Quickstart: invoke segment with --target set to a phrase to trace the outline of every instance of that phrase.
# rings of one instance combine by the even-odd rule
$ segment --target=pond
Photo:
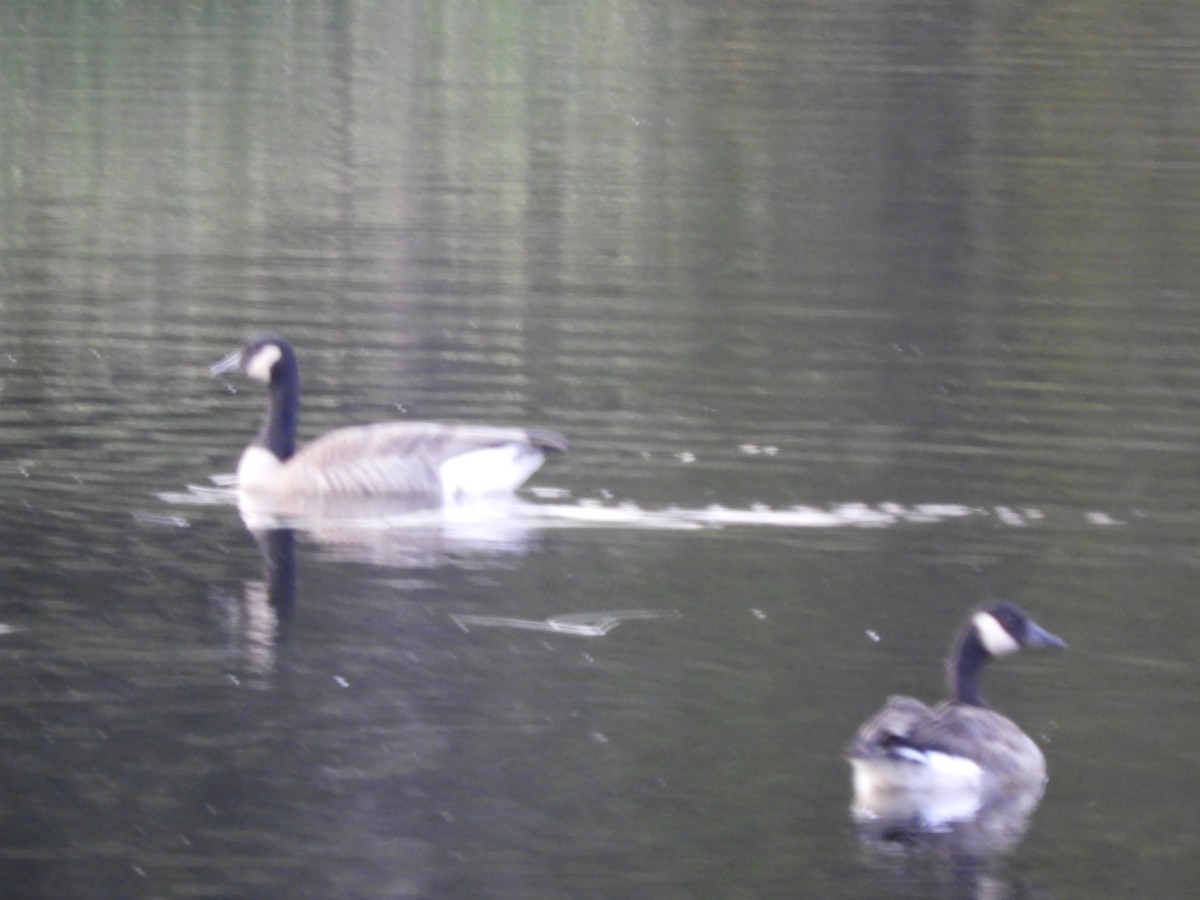
[[[1195,888],[1200,842],[1193,811],[1200,676],[1197,647],[1200,276],[1200,11],[1182,4],[1070,5],[637,3],[396,4],[302,0],[269,4],[96,3],[0,7],[0,435],[0,779],[0,886],[17,897],[1181,897]],[[942,697],[942,656],[968,610],[996,598],[1017,602],[1070,647],[999,662],[986,673],[986,695],[1042,746],[1051,780],[1022,840],[987,859],[872,852],[852,826],[846,742],[889,694]],[[264,399],[249,381],[209,378],[207,367],[256,332],[284,333],[300,354],[303,439],[346,424],[409,419],[553,428],[571,439],[509,503],[481,508],[402,510],[252,535],[222,481],[255,431]]]

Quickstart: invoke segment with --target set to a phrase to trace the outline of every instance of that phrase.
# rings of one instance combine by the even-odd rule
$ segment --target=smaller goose
[[[275,502],[307,499],[326,500],[381,498],[434,499],[450,502],[465,498],[513,491],[540,467],[548,453],[567,450],[567,440],[559,433],[543,430],[398,422],[337,429],[298,449],[295,440],[300,398],[298,364],[292,347],[280,336],[268,334],[252,338],[244,346],[211,367],[213,376],[237,370],[268,387],[266,413],[258,435],[242,454],[237,470],[238,490]]]
[[[990,803],[1012,802],[1017,796],[1026,798],[1031,809],[1040,798],[1046,779],[1045,759],[1037,744],[1012,721],[987,706],[977,684],[983,665],[990,659],[1006,656],[1028,647],[1066,647],[1065,643],[1036,624],[1017,605],[1001,603],[974,611],[956,640],[946,663],[950,699],[932,708],[911,697],[893,696],[860,730],[846,751],[853,770],[854,814],[861,820],[881,818],[912,821],[931,827],[969,819]]]

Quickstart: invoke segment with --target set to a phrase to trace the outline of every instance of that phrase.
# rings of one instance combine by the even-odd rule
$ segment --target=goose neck
[[[295,437],[299,407],[299,394],[298,385],[293,381],[276,384],[271,384],[269,388],[266,412],[256,443],[266,448],[282,461],[289,459],[295,453]]]
[[[959,638],[947,662],[947,675],[950,700],[958,704],[982,707],[988,706],[981,693],[979,683],[981,672],[989,656],[974,628],[969,626]]]

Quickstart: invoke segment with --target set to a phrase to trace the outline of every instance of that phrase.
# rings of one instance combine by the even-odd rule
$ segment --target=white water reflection
[[[576,505],[541,505],[532,507],[533,514],[548,524],[654,528],[683,530],[732,526],[791,528],[885,527],[906,522],[928,524],[976,515],[984,511],[956,504],[925,504],[910,506],[899,504],[870,505],[861,503],[844,503],[825,508],[798,506],[777,509],[764,505],[737,508],[714,505],[701,508],[670,507],[651,511],[630,503],[611,506],[584,501]]]
[[[634,620],[649,620],[679,618],[679,612],[675,610],[662,611],[650,610],[623,610],[619,611],[591,612],[555,616],[542,620],[535,620],[510,617],[457,614],[451,614],[450,618],[466,633],[474,627],[495,627],[539,631],[588,637],[604,637],[623,622]]]
[[[215,592],[210,600],[217,612],[220,628],[225,638],[228,651],[242,663],[241,670],[249,676],[252,686],[265,686],[263,678],[274,671],[276,660],[276,651],[281,625],[281,615],[267,583],[260,581],[246,581],[241,595],[226,591]],[[226,677],[241,683],[242,679],[230,673]]]
[[[164,502],[181,505],[237,505],[247,527],[254,531],[284,526],[308,533],[319,541],[338,545],[351,542],[376,543],[371,534],[384,531],[436,529],[452,540],[520,551],[531,530],[578,527],[684,530],[730,527],[795,528],[882,528],[908,524],[935,524],[972,518],[990,519],[1009,527],[1022,528],[1045,521],[1048,515],[1038,507],[976,506],[953,503],[881,503],[843,502],[824,507],[801,505],[775,508],[762,503],[743,507],[722,506],[645,508],[635,503],[581,499],[576,502],[530,502],[514,496],[499,496],[451,504],[398,501],[325,501],[278,516],[269,508],[248,502],[230,488],[189,485],[187,492],[167,492],[156,495]],[[1109,527],[1125,524],[1109,513],[1095,510],[1078,513],[1078,519],[1089,525]],[[548,487],[537,492],[543,498],[564,499],[567,493]]]
[[[295,534],[291,529],[278,528],[251,532],[262,556],[262,580],[245,580],[241,594],[222,590],[212,593],[210,600],[217,613],[228,651],[242,663],[241,670],[253,687],[266,687],[267,678],[275,669],[277,648],[284,635],[284,630],[295,609],[297,593],[297,574],[295,548]],[[229,678],[241,681],[230,673]]]

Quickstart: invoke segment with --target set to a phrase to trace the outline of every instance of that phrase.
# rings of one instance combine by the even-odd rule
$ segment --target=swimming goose
[[[237,469],[238,491],[277,501],[304,499],[331,500],[377,498],[439,499],[443,502],[516,490],[543,462],[547,453],[567,450],[567,439],[554,431],[402,422],[384,423],[337,429],[298,449],[295,442],[300,396],[298,365],[293,349],[281,336],[259,335],[211,367],[213,376],[236,371],[267,385],[268,395],[265,417],[256,438],[243,452]]]
[[[1041,796],[1046,779],[1045,759],[1039,747],[1015,723],[987,706],[977,684],[984,663],[1028,647],[1066,647],[1065,643],[1036,624],[1017,605],[1000,603],[974,612],[956,639],[946,663],[950,699],[932,708],[911,697],[893,696],[860,730],[846,751],[853,770],[854,812],[859,819],[908,819],[930,827],[971,818],[988,804],[1008,802],[1023,796],[1031,808]]]

